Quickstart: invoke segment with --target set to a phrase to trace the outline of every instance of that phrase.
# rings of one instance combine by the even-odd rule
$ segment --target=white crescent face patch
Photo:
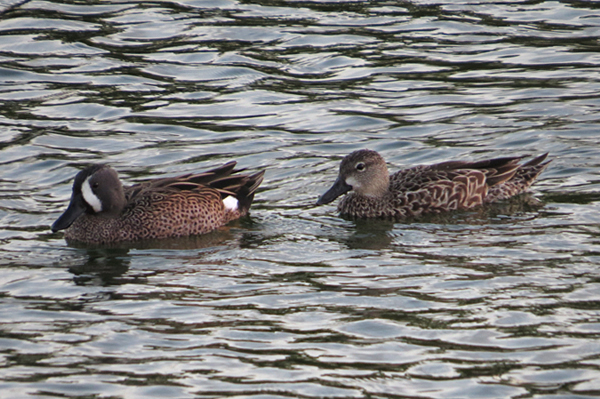
[[[81,188],[84,201],[97,213],[102,212],[102,204],[100,200],[93,191],[90,185],[89,181],[91,176],[90,175],[83,183]]]

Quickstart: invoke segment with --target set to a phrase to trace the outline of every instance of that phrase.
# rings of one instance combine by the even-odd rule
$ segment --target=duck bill
[[[60,230],[70,227],[73,222],[86,211],[83,201],[75,196],[73,196],[67,209],[53,224],[51,228],[54,233]]]
[[[324,194],[317,200],[317,205],[322,205],[330,203],[338,197],[346,193],[351,190],[352,190],[352,186],[348,185],[341,177],[338,177],[332,187]]]

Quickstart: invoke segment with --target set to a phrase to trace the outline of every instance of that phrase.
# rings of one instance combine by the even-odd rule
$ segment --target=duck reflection
[[[349,236],[343,239],[343,243],[350,249],[358,249],[381,250],[389,247],[393,239],[392,231],[394,227],[394,222],[390,220],[359,219],[353,220],[354,226],[354,232]]]
[[[234,243],[237,235],[228,227],[203,235],[155,240],[144,240],[101,245],[91,245],[67,241],[68,245],[83,252],[84,261],[76,265],[70,266],[68,270],[74,275],[73,279],[76,285],[84,285],[107,286],[124,284],[146,279],[145,274],[136,276],[129,273],[132,258],[131,251],[140,250],[216,250],[224,245]]]
[[[342,218],[352,223],[347,229],[352,231],[350,235],[335,239],[345,244],[350,249],[360,249],[379,250],[389,248],[397,237],[401,234],[402,226],[407,226],[416,223],[422,224],[455,225],[488,225],[498,223],[506,223],[507,218],[516,219],[529,219],[539,216],[540,209],[544,207],[544,202],[539,200],[530,193],[526,193],[498,203],[477,207],[472,209],[448,213],[432,214],[409,218],[402,221],[396,221],[385,219],[359,219],[343,216]]]
[[[74,275],[73,280],[76,285],[111,286],[124,284],[123,277],[129,269],[130,261],[127,249],[115,248],[81,248],[84,253],[84,261],[80,264],[69,267],[68,271]]]

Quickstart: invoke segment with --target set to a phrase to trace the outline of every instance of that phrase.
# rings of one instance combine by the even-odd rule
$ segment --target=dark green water
[[[15,398],[536,398],[589,398],[600,395],[600,6],[595,2],[559,1],[180,1],[5,1],[0,4],[0,397]],[[127,183],[201,170],[231,160],[251,170],[268,169],[249,218],[207,236],[100,248],[72,247],[48,228],[66,206],[74,175],[89,163],[109,162]],[[351,221],[337,217],[334,206],[314,207],[315,200],[334,182],[340,158],[359,147],[378,150],[392,168],[441,161],[549,152],[553,162],[526,198],[476,210],[401,222]]]

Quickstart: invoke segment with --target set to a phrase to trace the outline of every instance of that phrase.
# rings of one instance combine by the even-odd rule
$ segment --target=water
[[[369,1],[184,1],[103,2],[3,1],[0,8],[0,396],[14,398],[219,398],[585,398],[600,395],[600,280],[599,265],[600,185],[600,6],[594,2],[542,1]],[[127,183],[201,170],[231,159],[251,170],[268,169],[250,217],[206,236],[96,248],[70,245],[48,229],[67,204],[73,177],[85,164],[109,162]],[[353,221],[338,218],[334,206],[314,207],[314,202],[334,181],[340,158],[351,151],[367,147],[381,152],[392,168],[439,161],[549,152],[552,163],[528,196],[495,206],[403,222]]]

